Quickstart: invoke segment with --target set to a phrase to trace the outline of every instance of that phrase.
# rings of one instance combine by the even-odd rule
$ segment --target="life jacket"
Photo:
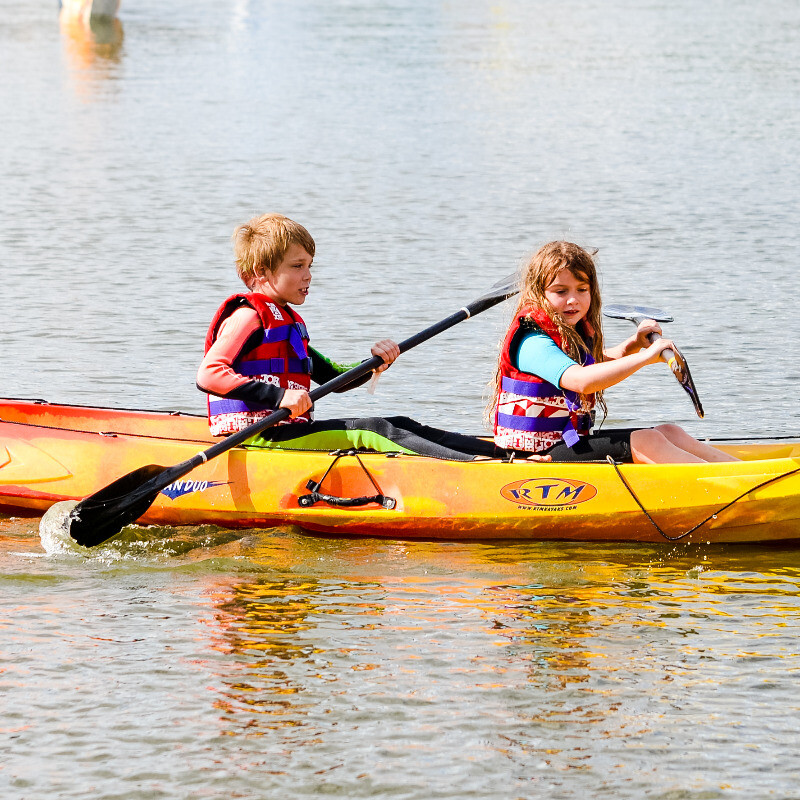
[[[511,352],[524,321],[531,320],[563,350],[562,338],[550,317],[543,310],[523,307],[510,327],[503,344],[500,359],[500,391],[495,411],[494,432],[495,443],[504,449],[531,452],[540,452],[563,440],[570,447],[575,446],[580,436],[589,434],[593,422],[594,394],[589,396],[590,411],[583,410],[578,393],[555,386],[539,377],[519,370],[512,361]],[[590,349],[594,332],[588,322],[582,319],[580,332]],[[583,365],[595,363],[591,354],[583,354]]]
[[[301,317],[287,306],[281,307],[259,292],[233,295],[223,303],[212,320],[205,342],[206,354],[216,339],[222,322],[237,309],[248,305],[257,312],[262,326],[262,336],[253,347],[253,336],[231,366],[238,374],[284,388],[309,390],[312,365],[307,346],[309,338],[306,327]],[[275,409],[258,402],[208,396],[209,427],[212,435],[229,435],[271,414]],[[309,422],[313,416],[310,411],[291,419],[291,422]]]

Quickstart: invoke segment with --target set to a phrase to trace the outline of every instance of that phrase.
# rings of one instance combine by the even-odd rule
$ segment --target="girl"
[[[289,410],[292,418],[286,423],[268,429],[249,441],[250,445],[273,449],[344,450],[353,448],[392,452],[419,453],[445,459],[470,461],[477,455],[493,455],[494,445],[478,438],[437,430],[405,417],[341,419],[313,422],[310,382],[324,384],[356,365],[338,365],[310,346],[308,333],[302,318],[291,306],[303,305],[310,291],[315,242],[304,227],[280,214],[265,214],[237,227],[233,235],[237,273],[249,291],[229,297],[217,311],[206,336],[205,355],[197,374],[197,387],[208,394],[209,425],[213,435],[227,435],[241,430],[282,407]],[[397,343],[387,339],[374,344],[370,353],[385,360],[377,372],[384,370],[401,354]],[[345,387],[345,391],[366,381],[367,376]],[[346,308],[336,312],[346,320]]]
[[[542,247],[533,257],[525,269],[518,308],[502,346],[493,401],[495,442],[500,448],[532,454],[532,460],[573,461],[599,461],[610,457],[619,462],[650,463],[678,463],[738,460],[696,440],[677,425],[668,424],[646,429],[620,429],[591,433],[596,404],[606,413],[603,392],[647,365],[659,362],[661,351],[674,345],[663,337],[651,344],[647,334],[661,334],[661,327],[652,319],[640,323],[636,334],[615,347],[604,349],[601,325],[601,303],[596,268],[591,254],[574,244],[557,240]]]

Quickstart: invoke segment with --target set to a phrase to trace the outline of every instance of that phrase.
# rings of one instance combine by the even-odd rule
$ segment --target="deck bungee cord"
[[[711,514],[688,530],[676,536],[671,536],[664,531],[646,509],[627,480],[623,475],[620,469],[620,463],[615,461],[611,456],[607,456],[607,461],[615,470],[618,477],[632,498],[659,534],[670,542],[678,541],[683,539],[696,531],[749,494],[761,488],[796,474],[800,472],[800,467],[772,477],[746,490]]]
[[[331,451],[329,455],[335,457],[318,481],[311,479],[307,482],[306,487],[311,493],[298,497],[298,504],[302,507],[309,507],[320,501],[325,502],[331,505],[345,508],[362,506],[374,503],[388,510],[396,509],[397,503],[395,498],[385,495],[372,474],[363,462],[356,449]],[[350,456],[355,457],[363,472],[378,493],[374,495],[367,495],[356,497],[344,497],[332,495],[321,491],[323,483],[332,470],[341,458]],[[400,453],[395,452],[384,454],[388,457],[397,457]]]

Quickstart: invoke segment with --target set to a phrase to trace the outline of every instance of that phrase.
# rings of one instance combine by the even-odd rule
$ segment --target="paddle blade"
[[[645,306],[621,304],[611,304],[603,307],[603,315],[610,318],[620,319],[624,319],[637,322],[642,319],[652,319],[658,322],[673,322],[673,317],[661,309],[653,307]]]
[[[133,523],[149,509],[161,490],[163,481],[157,481],[166,471],[164,467],[157,465],[147,465],[125,475],[77,504],[68,516],[67,525],[70,537],[79,544],[85,547],[94,547],[108,540],[120,532],[125,526]]]
[[[668,362],[676,378],[690,398],[697,414],[699,418],[704,418],[704,410],[701,403],[687,362],[683,355],[674,347],[674,357]]]
[[[476,300],[469,304],[466,308],[471,317],[489,308],[518,293],[521,287],[521,278],[520,274],[515,272],[500,280],[491,287],[489,291]]]

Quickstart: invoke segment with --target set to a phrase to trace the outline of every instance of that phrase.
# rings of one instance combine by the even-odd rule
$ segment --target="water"
[[[440,2],[123,1],[118,24],[96,32],[99,42],[60,22],[51,0],[0,1],[0,245],[3,395],[110,405],[203,410],[193,381],[206,327],[220,299],[237,290],[229,238],[234,226],[261,211],[278,210],[306,224],[318,243],[314,286],[303,311],[316,346],[338,360],[360,360],[377,337],[406,338],[480,295],[545,241],[563,236],[597,248],[606,301],[659,305],[676,317],[667,330],[688,356],[707,415],[701,422],[666,368],[651,367],[607,394],[614,423],[678,422],[699,436],[797,434],[798,348],[794,331],[800,198],[800,8],[789,2]],[[629,798],[796,797],[797,556],[793,549],[409,544],[310,538],[295,530],[234,533],[213,529],[143,530],[86,555],[41,546],[36,519],[0,518],[0,789],[10,798],[338,797]],[[489,311],[408,353],[381,379],[376,396],[359,391],[325,399],[319,416],[405,413],[427,422],[476,433],[508,307]],[[608,338],[627,336],[627,323],[608,321]]]

